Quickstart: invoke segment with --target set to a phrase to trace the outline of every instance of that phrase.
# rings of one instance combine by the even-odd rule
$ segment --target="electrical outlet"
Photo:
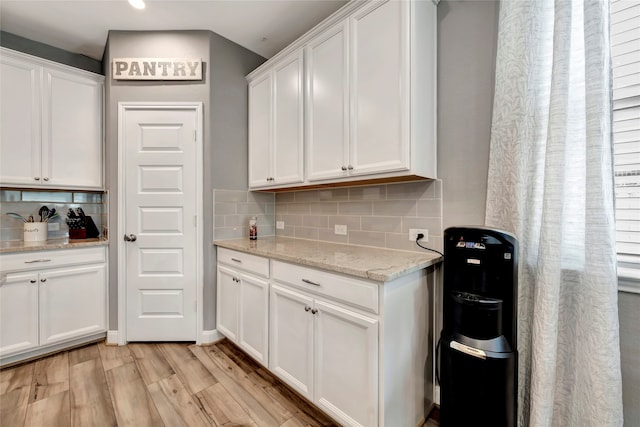
[[[342,225],[336,224],[335,227],[335,234],[338,235],[347,235],[347,225]]]
[[[281,230],[285,228],[285,224],[284,221],[276,221],[276,227],[277,229],[281,229]]]
[[[419,233],[421,233],[425,236],[419,241],[423,242],[428,242],[428,236],[429,238],[428,230],[426,229],[409,229],[409,235],[408,240],[413,241],[415,241]]]

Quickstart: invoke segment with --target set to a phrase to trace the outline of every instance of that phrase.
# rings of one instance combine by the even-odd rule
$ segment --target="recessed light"
[[[140,10],[145,8],[145,5],[144,0],[128,0],[129,4],[133,7]]]

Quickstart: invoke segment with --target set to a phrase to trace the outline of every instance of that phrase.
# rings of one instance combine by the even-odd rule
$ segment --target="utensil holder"
[[[27,242],[46,241],[48,232],[48,224],[44,222],[25,222],[23,232],[24,230],[23,237],[24,241]]]

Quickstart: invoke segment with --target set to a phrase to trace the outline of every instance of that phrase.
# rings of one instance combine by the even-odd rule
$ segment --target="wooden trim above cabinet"
[[[407,175],[409,176],[388,177],[384,178],[366,179],[354,181],[347,181],[299,186],[301,185],[279,188],[255,189],[251,191],[274,193],[292,191],[302,191],[326,188],[347,187],[364,186],[368,185],[383,184],[397,183],[419,181],[431,181],[431,179],[413,175]]]

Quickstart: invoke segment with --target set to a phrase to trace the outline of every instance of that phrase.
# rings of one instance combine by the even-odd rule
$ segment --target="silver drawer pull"
[[[317,283],[307,279],[303,278],[302,277],[302,282],[312,285],[317,286],[321,286],[321,284]]]
[[[36,259],[38,260],[28,261],[23,262],[29,264],[34,263],[45,262],[49,262],[52,260],[48,259]]]
[[[231,260],[238,263],[242,263],[242,260],[235,258],[231,258]]]

